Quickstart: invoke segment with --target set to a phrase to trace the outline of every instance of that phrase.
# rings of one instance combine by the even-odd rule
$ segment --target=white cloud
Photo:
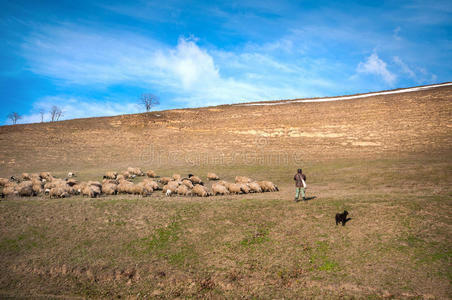
[[[363,73],[372,74],[380,77],[387,83],[391,85],[395,83],[396,79],[396,75],[392,73],[387,69],[387,65],[384,61],[380,59],[376,53],[373,53],[367,58],[366,62],[360,62],[357,68],[357,73]]]
[[[400,57],[396,56],[394,58],[393,56],[393,61],[400,67],[402,72],[406,74],[411,78],[415,79],[416,77],[416,75],[412,69],[408,67],[409,66],[405,64]]]
[[[24,54],[29,63],[29,69],[35,73],[56,79],[57,83],[70,86],[75,84],[97,89],[119,84],[145,88],[152,87],[163,93],[171,95],[172,99],[165,99],[175,102],[180,106],[190,107],[247,101],[318,96],[319,83],[323,87],[332,87],[334,82],[320,77],[318,68],[329,68],[332,64],[328,62],[290,60],[290,63],[285,63],[262,50],[252,49],[228,52],[200,47],[194,38],[180,38],[174,47],[162,44],[146,37],[125,32],[107,31],[99,32],[71,25],[65,25],[61,27],[47,27],[27,38],[23,46]],[[266,45],[263,49],[276,49],[283,48],[289,51],[292,45],[290,40],[287,39]]]

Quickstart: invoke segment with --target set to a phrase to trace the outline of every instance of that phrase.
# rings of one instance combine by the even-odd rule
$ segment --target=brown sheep
[[[127,179],[123,176],[125,175],[120,174],[118,175],[117,175],[116,179],[118,183],[121,181],[125,180]]]
[[[49,182],[53,180],[53,175],[52,177],[51,173],[47,172],[43,172],[39,173],[39,175],[41,179],[45,179],[48,183]]]
[[[4,186],[3,190],[3,194],[6,196],[13,196],[18,195],[18,193],[17,188],[18,184],[14,182],[9,182]]]
[[[98,197],[101,193],[101,188],[98,187],[100,186],[94,185],[85,185],[82,189],[81,194],[84,196],[88,196],[92,198],[94,198]]]
[[[249,183],[253,181],[251,178],[244,176],[236,176],[235,178],[235,182],[238,183]]]
[[[25,181],[18,184],[18,185],[16,189],[20,197],[21,196],[25,196],[29,197],[34,195],[33,189],[33,185],[31,181]]]
[[[144,176],[144,174],[140,168],[128,167],[127,171],[132,175],[140,176]]]
[[[150,179],[144,179],[143,182],[144,182],[151,186],[153,190],[161,190],[161,189],[158,184],[158,183]]]
[[[107,195],[113,195],[117,194],[117,185],[113,183],[109,182],[105,182],[107,183],[103,183],[102,188],[102,192]]]
[[[22,180],[31,180],[30,174],[28,173],[23,173],[21,174]]]
[[[182,182],[182,184],[186,186],[190,189],[194,188],[193,187],[193,184],[190,180],[186,179],[185,178]]]
[[[207,175],[208,180],[220,180],[219,176],[218,176],[214,173],[209,172]]]
[[[10,181],[6,178],[0,178],[0,186],[4,186],[8,184],[7,183]]]
[[[240,187],[241,191],[245,194],[246,194],[250,193],[250,189],[248,185],[244,183],[240,183],[238,184]]]
[[[189,190],[187,186],[182,184],[178,186],[175,192],[179,195],[184,196],[186,196],[191,195],[191,191]]]
[[[242,191],[240,185],[236,183],[230,183],[226,186],[231,194],[240,194]]]
[[[206,197],[209,196],[208,190],[207,192],[204,186],[197,184],[193,187],[192,192],[192,194],[198,196],[202,197]]]
[[[42,185],[40,184],[33,184],[32,187],[33,191],[35,195],[41,194],[43,192]]]
[[[173,174],[172,177],[172,179],[176,181],[181,180],[181,175],[179,174]]]
[[[213,195],[219,195],[217,194],[224,195],[230,194],[230,193],[227,188],[223,185],[216,183],[215,182],[212,186],[212,189]]]
[[[130,172],[126,171],[125,171],[121,174],[123,175],[125,179],[127,179],[131,178],[131,174],[132,175]]]
[[[164,177],[160,178],[159,182],[163,184],[164,185],[168,184],[168,182],[172,181],[172,178],[168,177]]]
[[[49,194],[51,198],[65,198],[69,196],[69,194],[63,189],[65,188],[59,187],[55,187],[51,189],[50,188]]]
[[[143,196],[147,196],[152,194],[154,189],[153,188],[151,184],[145,181],[139,183],[136,185],[141,187],[141,195]]]
[[[133,183],[130,182],[126,180],[121,180],[117,187],[118,194],[119,193],[123,193],[132,194],[133,192]]]
[[[248,184],[249,189],[250,187],[250,192],[259,193],[260,193],[262,192],[262,188],[260,186],[257,182],[252,182]]]
[[[30,176],[31,180],[38,179],[36,180],[41,180],[41,179],[38,173],[34,173],[30,174]]]
[[[168,181],[167,188],[168,190],[169,188],[172,192],[176,191],[176,190],[181,183],[180,181],[170,181],[169,183]]]
[[[66,182],[66,184],[71,187],[72,187],[77,184],[78,184],[78,181],[74,179],[68,179]]]
[[[118,175],[118,173],[116,172],[108,171],[110,172],[106,172],[103,177],[105,179],[116,179]]]
[[[156,173],[152,170],[150,170],[146,172],[147,177],[151,178],[155,178],[158,177]]]
[[[269,181],[260,181],[258,182],[257,182],[261,188],[263,192],[272,192],[279,191],[278,187],[276,185]]]
[[[190,174],[192,176],[189,176],[189,180],[194,184],[204,185],[203,184],[203,183],[201,179],[197,176]]]

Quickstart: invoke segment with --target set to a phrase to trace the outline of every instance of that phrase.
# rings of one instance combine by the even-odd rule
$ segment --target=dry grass
[[[452,222],[451,153],[451,122],[450,87],[427,91],[336,103],[319,103],[262,107],[223,106],[211,108],[162,112],[160,118],[152,114],[68,121],[58,123],[0,127],[0,176],[47,170],[62,178],[68,170],[77,172],[81,180],[98,179],[105,170],[124,170],[128,165],[152,169],[163,175],[195,173],[205,179],[206,172],[213,171],[228,181],[239,175],[272,180],[280,187],[281,192],[204,198],[188,197],[165,197],[159,192],[150,197],[118,196],[91,199],[76,197],[65,199],[31,198],[9,198],[0,202],[0,298],[145,298],[281,298],[338,299],[371,298],[450,299],[452,278],[451,267]],[[293,173],[300,164],[308,177],[310,202],[294,203]],[[334,225],[334,215],[345,209],[349,210],[351,219],[345,227]],[[260,160],[281,150],[290,159],[277,161]],[[223,160],[212,160],[223,153]]]
[[[392,160],[373,160],[365,167],[360,160],[307,163],[305,168],[310,180],[309,196],[317,196],[308,202],[294,203],[291,176],[295,166],[272,168],[271,175],[279,180],[281,192],[272,193],[205,198],[180,197],[166,198],[159,194],[144,198],[121,196],[87,199],[77,197],[61,200],[46,199],[10,199],[0,202],[1,218],[1,234],[0,247],[2,272],[0,283],[2,296],[51,295],[102,297],[128,296],[236,298],[244,296],[248,298],[380,298],[385,297],[406,298],[448,298],[451,293],[451,221],[452,195],[447,175],[451,167],[445,158],[427,159],[418,158],[415,162]],[[346,208],[352,219],[345,227],[334,225],[334,214]],[[259,178],[265,167],[232,167],[237,172]],[[425,178],[423,184],[418,177]]]

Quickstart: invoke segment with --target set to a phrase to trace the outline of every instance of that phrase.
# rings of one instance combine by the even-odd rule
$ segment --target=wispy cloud
[[[411,78],[416,78],[416,75],[413,70],[404,63],[400,57],[396,56],[394,58],[393,56],[393,61],[400,67],[402,72],[406,74]]]
[[[391,85],[394,84],[397,78],[396,75],[391,72],[387,69],[387,64],[383,60],[378,57],[377,53],[372,53],[365,62],[360,62],[357,68],[357,73],[363,73],[372,74],[382,78],[386,82]]]

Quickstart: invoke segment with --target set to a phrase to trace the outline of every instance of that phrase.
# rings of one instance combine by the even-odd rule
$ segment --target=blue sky
[[[2,113],[0,123],[8,124],[7,113],[17,111],[24,117],[19,123],[40,122],[40,109],[48,111],[53,104],[63,108],[63,119],[111,115],[140,112],[137,100],[142,93],[153,93],[161,98],[157,110],[253,101],[341,95],[452,81],[452,1],[267,1],[263,0],[215,1],[78,1],[8,1],[0,0],[0,85]]]

